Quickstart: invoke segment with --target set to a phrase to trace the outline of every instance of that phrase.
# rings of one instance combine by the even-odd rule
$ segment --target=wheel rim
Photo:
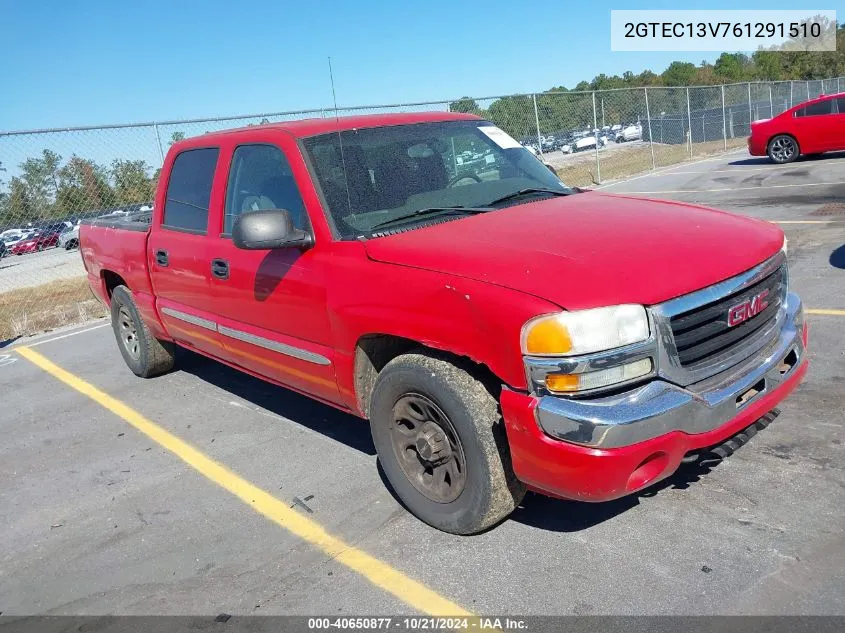
[[[397,401],[393,408],[393,422],[390,435],[393,449],[403,473],[416,490],[429,499],[439,503],[448,503],[458,498],[466,484],[466,461],[462,444],[448,416],[431,399],[419,394],[406,394]]]
[[[126,306],[121,306],[118,315],[118,322],[121,341],[128,354],[134,359],[138,359],[140,355],[140,347],[137,334],[137,330],[133,319]]]
[[[778,161],[781,162],[788,160],[794,155],[795,151],[794,142],[788,138],[777,138],[772,143],[771,149],[773,157]]]

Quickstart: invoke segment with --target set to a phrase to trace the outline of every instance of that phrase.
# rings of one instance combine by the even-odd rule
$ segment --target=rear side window
[[[174,161],[169,179],[164,212],[163,227],[197,233],[205,233],[207,229],[209,205],[214,174],[219,152],[219,148],[205,148],[185,151],[179,154]]]
[[[845,97],[840,97],[836,99],[837,103],[838,113],[841,114],[845,114]]]
[[[800,109],[795,112],[796,117],[827,115],[832,113],[832,106],[833,100],[829,99],[823,101],[817,102]]]

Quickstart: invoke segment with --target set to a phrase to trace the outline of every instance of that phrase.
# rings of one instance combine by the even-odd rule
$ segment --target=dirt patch
[[[678,145],[639,143],[635,145],[616,147],[612,146],[600,150],[597,165],[595,151],[570,156],[547,154],[543,159],[553,166],[562,180],[567,184],[573,186],[589,186],[636,175],[647,172],[656,167],[665,167],[726,152],[724,140],[720,139],[716,141]],[[727,151],[745,146],[746,142],[744,138],[727,139]],[[654,158],[652,162],[652,149]]]
[[[62,326],[85,322],[105,315],[108,311],[93,295],[84,276],[0,293],[0,341],[20,336],[33,334]]]

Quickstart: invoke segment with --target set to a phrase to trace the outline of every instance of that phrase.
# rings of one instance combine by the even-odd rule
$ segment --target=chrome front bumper
[[[802,337],[804,318],[800,297],[790,292],[786,298],[785,313],[779,334],[771,343],[737,365],[699,382],[683,387],[658,379],[620,394],[583,400],[562,398],[549,395],[541,397],[537,409],[538,423],[547,434],[558,439],[595,448],[614,448],[631,445],[677,430],[692,434],[702,433],[716,429],[734,418],[747,406],[765,394],[774,390],[794,373],[804,360],[805,350]]]

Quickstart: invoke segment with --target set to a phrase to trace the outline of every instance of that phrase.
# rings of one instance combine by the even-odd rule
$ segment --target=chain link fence
[[[160,168],[168,148],[177,140],[223,129],[313,117],[392,112],[446,111],[474,113],[497,124],[556,169],[562,180],[572,186],[588,186],[743,147],[752,121],[773,116],[818,94],[845,90],[843,78],[806,81],[760,82],[713,86],[632,88],[590,92],[551,92],[416,103],[313,110],[149,123],[0,133],[0,341],[105,314],[88,290],[78,249],[78,224],[81,219],[131,212],[151,206]]]

